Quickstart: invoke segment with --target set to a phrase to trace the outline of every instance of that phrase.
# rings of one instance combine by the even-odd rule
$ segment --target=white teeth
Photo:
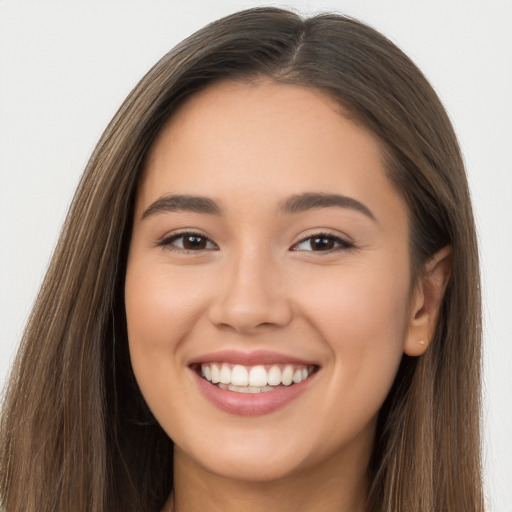
[[[227,389],[231,391],[242,392],[244,393],[247,392],[246,389],[246,387],[239,387],[232,384],[231,384],[227,386]]]
[[[211,382],[216,384],[217,383],[220,381],[220,371],[218,366],[215,363],[211,365]]]
[[[231,371],[228,365],[227,364],[223,364],[220,371],[219,378],[219,382],[225,384],[230,384],[231,382]]]
[[[247,369],[243,366],[239,365],[235,365],[232,369],[231,374],[231,384],[237,386],[247,386],[249,383],[249,375]]]
[[[284,369],[282,373],[282,380],[281,380],[283,385],[288,386],[292,383],[294,371],[292,366],[291,365],[287,365]]]
[[[257,387],[247,386],[238,386],[230,384],[231,385],[218,384],[223,387],[221,388],[236,392],[248,394],[255,394],[263,392],[272,391],[275,389],[270,386]]]
[[[289,364],[282,369],[277,365],[271,366],[268,370],[262,365],[258,365],[251,367],[246,367],[242,365],[236,365],[232,366],[226,363],[205,363],[200,366],[201,374],[205,379],[223,389],[228,389],[232,391],[244,393],[256,393],[274,390],[276,386],[282,385],[287,386],[300,383],[308,378],[312,368],[299,367]]]
[[[264,367],[259,365],[252,367],[249,373],[248,382],[250,386],[258,387],[262,387],[267,385],[267,373]]]
[[[267,380],[269,385],[276,386],[280,384],[281,382],[281,371],[279,367],[275,365],[269,369],[268,374]]]

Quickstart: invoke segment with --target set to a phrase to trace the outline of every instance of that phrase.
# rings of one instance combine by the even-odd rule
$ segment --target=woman
[[[109,125],[88,165],[27,328],[2,415],[0,495],[7,510],[252,510],[364,510],[368,511],[483,510],[479,458],[480,310],[477,248],[467,184],[455,134],[436,95],[414,64],[383,36],[359,22],[330,14],[306,19],[280,9],[254,9],[227,17],[194,34],[163,58],[139,83]]]

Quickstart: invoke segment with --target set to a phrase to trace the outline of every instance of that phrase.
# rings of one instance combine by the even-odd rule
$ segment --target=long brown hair
[[[453,250],[453,271],[443,302],[436,334],[426,353],[419,358],[403,357],[395,383],[380,412],[372,460],[369,469],[371,485],[367,508],[370,512],[483,511],[479,426],[481,315],[478,260],[475,231],[467,183],[460,151],[450,122],[435,92],[415,65],[389,40],[361,22],[331,13],[304,19],[288,10],[261,8],[243,11],[214,22],[182,42],[155,65],[129,95],[102,136],[85,170],[22,340],[9,383],[1,418],[0,477],[0,503],[10,512],[158,511],[172,490],[172,443],[148,411],[133,376],[128,353],[123,296],[125,268],[135,193],[145,157],[159,131],[183,100],[219,79],[248,80],[261,76],[317,89],[336,99],[355,121],[363,124],[380,139],[386,155],[389,177],[406,200],[411,221],[410,244],[413,277],[417,277],[425,262],[440,248],[450,243]]]

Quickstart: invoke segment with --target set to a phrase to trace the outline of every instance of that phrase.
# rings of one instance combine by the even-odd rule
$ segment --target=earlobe
[[[408,328],[403,351],[410,356],[419,356],[425,352],[434,335],[444,294],[451,274],[452,266],[452,246],[446,246],[440,250],[429,259],[425,265],[423,271],[418,278],[412,300]]]

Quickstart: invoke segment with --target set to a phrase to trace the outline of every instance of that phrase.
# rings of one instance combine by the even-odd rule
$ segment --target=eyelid
[[[182,252],[187,253],[198,252],[198,253],[207,251],[218,250],[219,248],[217,244],[209,237],[203,233],[198,230],[192,229],[184,229],[173,233],[166,235],[158,241],[155,245],[171,251]],[[214,248],[209,248],[194,250],[182,248],[172,244],[177,240],[186,236],[191,236],[196,236],[205,239],[207,243],[213,244]]]
[[[303,237],[297,242],[293,244],[290,250],[295,251],[304,250],[302,249],[296,249],[297,246],[309,240],[317,238],[323,238],[334,239],[338,244],[338,246],[334,248],[322,251],[314,251],[312,250],[304,252],[316,252],[331,253],[339,251],[352,249],[356,246],[353,242],[338,233],[333,233],[328,230],[322,230]]]

